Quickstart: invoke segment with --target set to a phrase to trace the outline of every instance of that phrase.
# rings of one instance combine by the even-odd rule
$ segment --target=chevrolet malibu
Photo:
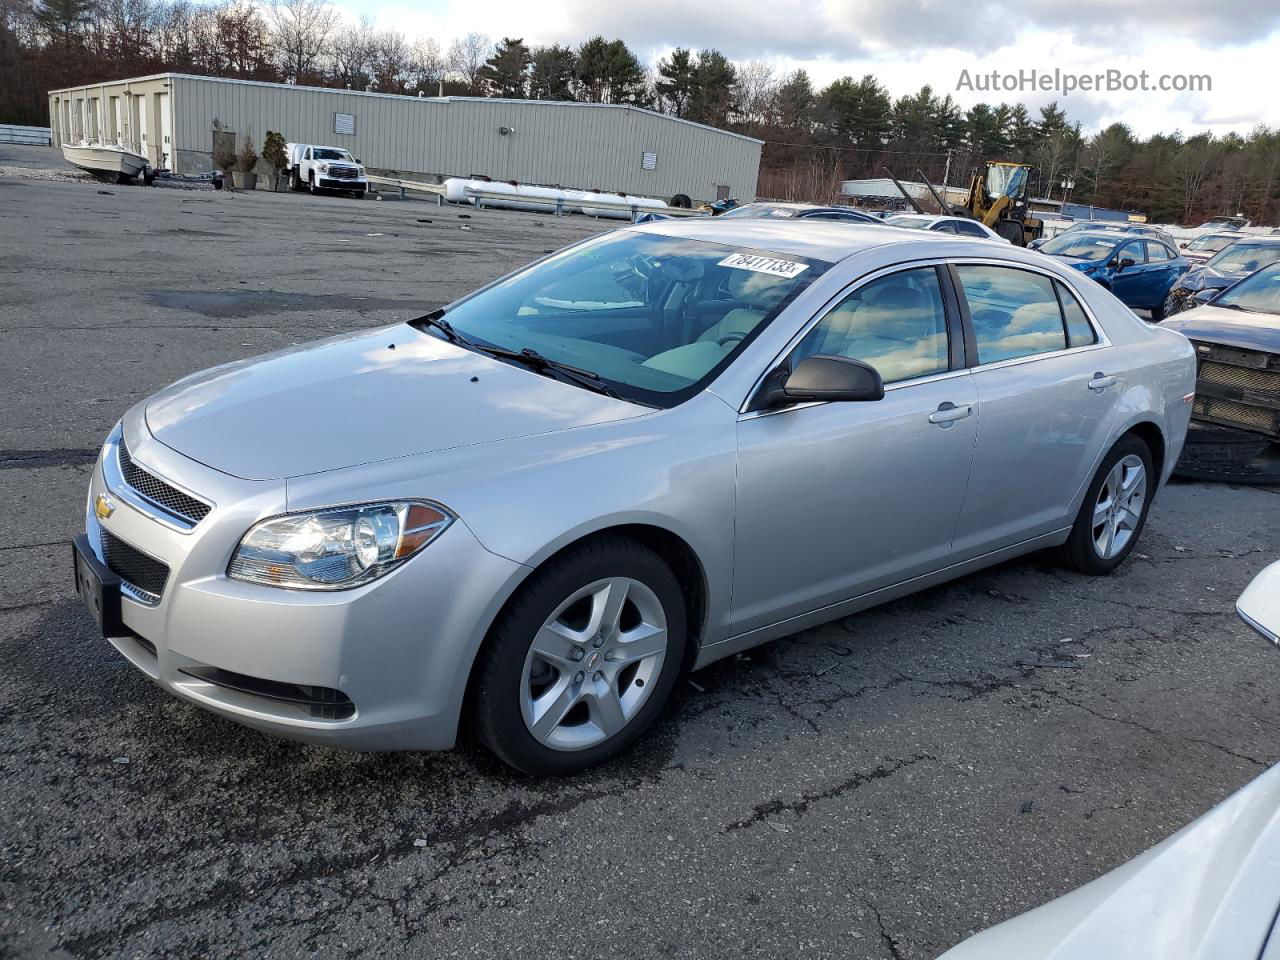
[[[568,773],[616,756],[655,722],[683,671],[1034,550],[1053,548],[1077,571],[1105,575],[1133,550],[1155,494],[1177,460],[1189,421],[1196,363],[1185,337],[1144,323],[1082,273],[1013,246],[869,226],[744,220],[739,222],[668,221],[614,231],[576,244],[412,322],[354,333],[192,375],[129,410],[107,438],[91,477],[84,532],[72,550],[77,588],[105,635],[125,658],[170,693],[252,727],[313,742],[362,749],[448,749],[465,723],[505,762],[533,774]]]

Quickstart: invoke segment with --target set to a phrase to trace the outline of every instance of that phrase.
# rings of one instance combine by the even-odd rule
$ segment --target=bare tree
[[[274,44],[279,58],[282,72],[286,78],[299,83],[315,78],[317,65],[338,22],[338,14],[326,0],[273,0],[270,10]]]
[[[762,60],[754,60],[735,65],[738,85],[738,112],[742,120],[750,125],[761,126],[770,123],[776,111],[776,100],[780,81],[774,65]]]
[[[395,30],[386,30],[377,34],[371,64],[374,83],[378,90],[386,92],[403,93],[410,76],[412,61],[412,52],[410,44],[403,33]]]
[[[455,40],[451,45],[448,55],[449,68],[468,89],[473,96],[481,94],[480,72],[491,52],[492,44],[488,37],[474,32]]]
[[[434,38],[419,38],[413,45],[411,71],[419,89],[431,96],[436,94],[449,69],[449,60]]]
[[[361,89],[371,81],[372,73],[371,66],[376,51],[377,41],[371,18],[366,15],[357,22],[344,24],[336,30],[330,44],[330,51],[333,61],[333,72],[336,80],[347,87]]]

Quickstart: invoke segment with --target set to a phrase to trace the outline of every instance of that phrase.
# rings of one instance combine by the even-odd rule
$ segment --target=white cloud
[[[649,0],[642,4],[601,5],[595,0],[437,0],[430,11],[410,6],[368,6],[369,0],[337,0],[347,11],[371,13],[380,27],[394,27],[414,36],[434,37],[442,46],[468,32],[521,37],[529,44],[578,43],[596,34],[621,38],[651,64],[675,46],[714,47],[736,60],[767,59],[784,72],[804,67],[819,85],[845,75],[873,74],[897,97],[928,83],[939,93],[951,93],[960,104],[1022,100],[1032,109],[1056,99],[1088,131],[1113,122],[1125,122],[1141,135],[1178,129],[1184,133],[1246,131],[1258,123],[1278,121],[1270,84],[1280,32],[1280,4],[1250,0],[1072,0],[980,0],[972,5],[945,0],[776,0],[770,3],[734,4],[704,0]],[[1054,94],[1041,91],[989,94],[956,90],[960,72],[1054,70],[1089,75],[1113,69],[1129,73],[1210,75],[1213,89],[1202,93],[1159,92]]]

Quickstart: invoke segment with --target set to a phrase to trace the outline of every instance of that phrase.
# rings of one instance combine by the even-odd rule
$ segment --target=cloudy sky
[[[413,36],[432,36],[444,46],[454,37],[474,30],[492,36],[519,36],[532,45],[556,42],[575,44],[595,34],[621,38],[651,64],[677,46],[718,48],[734,60],[766,59],[783,72],[803,67],[819,85],[843,75],[875,74],[896,97],[928,83],[967,106],[978,101],[1021,100],[1034,108],[1055,99],[1088,131],[1118,120],[1143,135],[1178,129],[1185,133],[1247,131],[1260,122],[1280,126],[1280,110],[1274,94],[1280,51],[1280,3],[1275,0],[977,0],[760,0],[731,3],[721,0],[647,0],[641,3],[604,4],[596,0],[335,0],[347,14],[372,16],[379,27],[395,27]],[[957,89],[961,74],[1055,70],[1076,74],[1148,72],[1153,84],[1164,74],[1208,74],[1212,92],[1059,93],[1032,91],[994,94]]]

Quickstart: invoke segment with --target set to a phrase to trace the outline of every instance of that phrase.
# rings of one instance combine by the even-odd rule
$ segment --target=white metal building
[[[88,137],[120,141],[146,154],[155,166],[190,173],[210,171],[215,127],[234,133],[237,151],[247,133],[260,151],[266,130],[280,131],[289,141],[344,146],[373,170],[411,178],[479,175],[502,180],[648,195],[668,200],[681,193],[696,201],[732,196],[747,200],[755,196],[762,144],[759,140],[631,106],[461,97],[418,97],[171,74],[159,75],[49,92],[53,145]]]

